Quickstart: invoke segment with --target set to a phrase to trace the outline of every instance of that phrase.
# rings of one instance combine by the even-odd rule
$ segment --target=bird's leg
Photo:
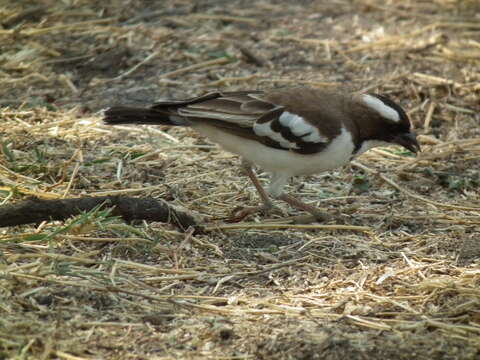
[[[262,207],[266,210],[272,209],[273,205],[273,204],[267,192],[261,184],[258,178],[255,174],[253,170],[251,165],[243,161],[242,166],[247,175],[250,179],[255,187],[261,198],[263,203]]]
[[[294,208],[307,212],[314,217],[317,221],[324,222],[331,218],[328,214],[319,209],[314,206],[305,203],[290,195],[283,193],[283,187],[287,184],[289,177],[283,176],[276,173],[272,174],[272,178],[268,193],[264,188],[255,174],[250,163],[243,161],[242,166],[245,172],[251,180],[260,196],[264,204],[260,206],[242,208],[241,210],[234,212],[234,217],[229,220],[233,222],[242,220],[246,217],[257,212],[268,213],[277,207],[272,202],[271,197],[284,201]]]
[[[294,208],[300,210],[305,211],[312,215],[317,221],[323,222],[330,218],[330,216],[321,210],[311,205],[305,203],[290,195],[284,193],[283,190],[286,184],[288,183],[289,177],[284,176],[274,173],[272,177],[271,184],[269,190],[269,194],[273,197],[280,200],[284,201]]]
[[[251,165],[247,162],[243,161],[242,163],[242,167],[245,172],[252,182],[260,196],[262,200],[263,204],[259,206],[249,207],[245,207],[238,211],[234,211],[234,216],[230,221],[234,222],[243,220],[246,217],[254,213],[261,212],[265,214],[271,211],[274,207],[269,195],[262,185],[257,177],[254,172]]]
[[[316,207],[309,204],[305,203],[294,197],[290,195],[286,194],[280,194],[277,198],[287,203],[291,206],[297,209],[305,211],[312,215],[317,221],[322,222],[328,221],[331,217],[330,215]]]

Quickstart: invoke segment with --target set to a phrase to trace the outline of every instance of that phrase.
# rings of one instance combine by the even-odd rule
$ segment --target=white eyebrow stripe
[[[397,110],[387,105],[379,99],[371,95],[367,94],[362,94],[362,98],[365,104],[373,110],[377,112],[384,117],[395,122],[400,122],[400,116]]]

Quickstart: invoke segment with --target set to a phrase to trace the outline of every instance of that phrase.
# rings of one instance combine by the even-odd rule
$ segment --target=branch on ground
[[[158,200],[150,197],[146,198],[138,198],[115,196],[103,196],[101,197],[89,197],[47,200],[44,199],[32,198],[15,204],[0,206],[0,227],[13,226],[25,224],[38,223],[51,220],[65,220],[82,212],[87,212],[98,206],[102,208],[113,208],[112,213],[113,216],[118,216],[128,222],[135,220],[157,221],[174,224],[185,231],[189,226],[198,227],[198,222],[193,215],[172,205],[162,200]]]

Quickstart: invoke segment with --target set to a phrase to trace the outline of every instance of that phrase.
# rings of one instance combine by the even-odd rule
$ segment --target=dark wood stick
[[[157,221],[169,223],[173,224],[184,230],[191,226],[196,227],[198,223],[194,216],[184,210],[179,209],[162,200],[155,199],[150,197],[144,198],[139,198],[115,196],[105,196],[101,197],[89,197],[47,200],[35,198],[31,198],[18,203],[0,206],[0,227],[13,226],[25,224],[36,223],[47,220],[64,220],[72,216],[77,215],[82,212],[89,211],[100,205],[104,208],[113,207],[112,215],[121,217],[126,221],[138,220]]]

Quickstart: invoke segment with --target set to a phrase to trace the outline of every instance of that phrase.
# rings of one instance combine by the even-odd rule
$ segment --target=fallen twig
[[[370,227],[365,226],[343,225],[320,225],[322,224],[314,225],[293,224],[277,223],[262,224],[254,223],[239,223],[237,224],[225,224],[209,226],[204,229],[205,231],[226,230],[251,229],[285,229],[308,230],[328,230],[326,231],[343,230],[360,231],[364,232],[372,230]]]
[[[166,222],[174,224],[185,230],[190,226],[198,226],[197,222],[193,215],[188,213],[173,206],[164,201],[151,198],[139,198],[112,196],[103,196],[101,197],[90,197],[63,199],[55,199],[49,200],[33,198],[14,204],[0,207],[0,227],[13,226],[32,223],[37,223],[47,220],[64,220],[85,211],[89,211],[98,206],[105,207],[113,207],[112,215],[122,217],[125,221],[140,220],[144,220]]]

